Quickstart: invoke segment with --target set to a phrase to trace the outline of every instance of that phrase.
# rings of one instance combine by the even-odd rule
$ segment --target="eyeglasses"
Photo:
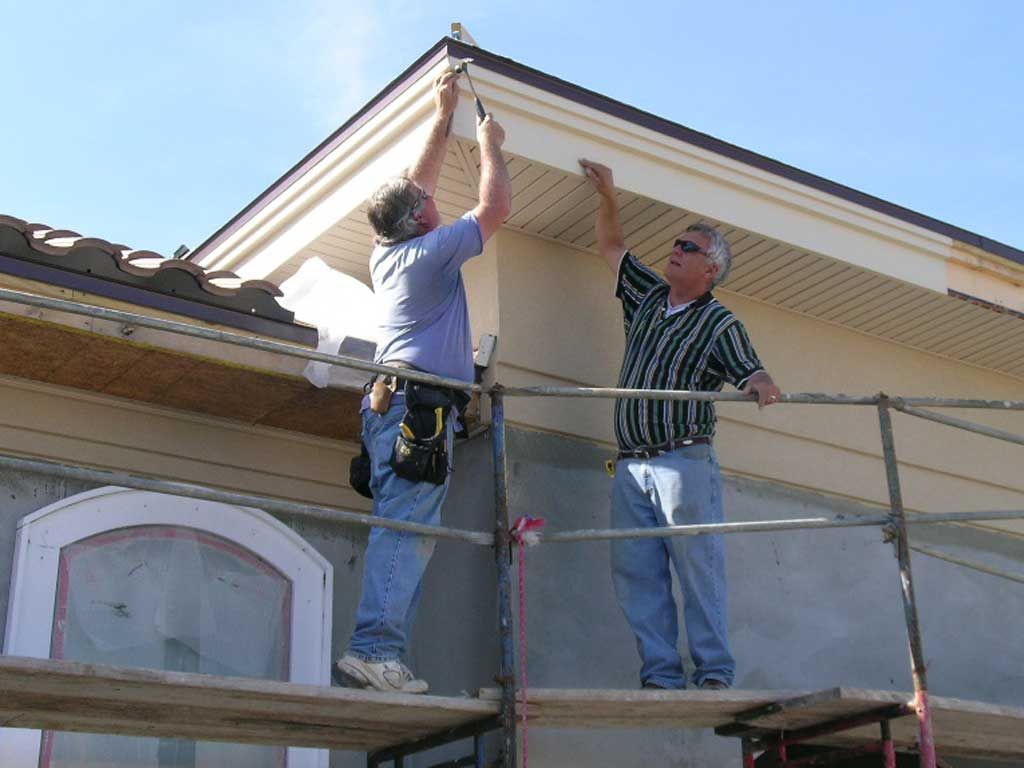
[[[431,195],[421,188],[418,188],[419,193],[419,197],[412,209],[413,213],[417,212],[422,209],[425,204],[431,197]]]
[[[689,240],[676,239],[672,248],[678,248],[684,253],[690,253],[695,252],[700,253],[706,256],[708,255],[707,251],[703,250],[698,244]]]

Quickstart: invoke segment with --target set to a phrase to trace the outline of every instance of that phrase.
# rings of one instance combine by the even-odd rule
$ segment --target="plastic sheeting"
[[[369,360],[373,357],[378,333],[375,300],[372,290],[360,281],[331,268],[318,257],[313,257],[304,262],[295,275],[279,285],[284,295],[278,302],[294,313],[296,320],[317,327],[319,340],[316,351],[328,354],[345,354]],[[353,385],[359,386],[368,378],[368,374],[312,361],[303,370],[304,376],[317,387]]]
[[[170,526],[142,526],[101,534],[65,547],[61,554],[52,657],[84,662],[281,680],[288,679],[292,596],[290,582],[263,560],[232,542],[196,530]],[[73,766],[209,768],[226,765],[283,766],[285,749],[196,742],[181,740],[50,732],[44,736],[41,766]]]

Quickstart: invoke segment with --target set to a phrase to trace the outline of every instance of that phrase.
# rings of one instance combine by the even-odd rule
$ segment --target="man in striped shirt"
[[[618,277],[616,295],[623,305],[626,347],[619,383],[620,388],[717,391],[726,382],[758,398],[759,408],[776,402],[781,393],[763,367],[740,321],[710,293],[728,274],[732,263],[728,243],[716,229],[694,224],[676,239],[662,278],[625,249],[611,169],[583,159],[579,161],[601,200],[596,223],[599,250]],[[721,535],[617,540],[611,546],[612,573],[617,598],[635,635],[642,662],[640,677],[643,688],[685,688],[687,682],[678,648],[678,619],[670,581],[673,568],[681,584],[689,651],[695,668],[692,681],[697,688],[724,689],[732,685],[736,666],[728,642],[725,561]],[[616,402],[615,425],[619,451],[613,488],[612,525],[616,528],[653,528],[674,525],[719,523],[723,521],[721,473],[712,444],[716,421],[712,402],[621,399]]]

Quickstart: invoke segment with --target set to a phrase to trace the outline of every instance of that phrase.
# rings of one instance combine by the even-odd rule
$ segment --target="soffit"
[[[741,222],[716,221],[644,196],[619,191],[619,208],[627,244],[637,257],[661,272],[675,239],[687,226],[701,220],[721,228],[734,252],[734,271],[723,288],[730,292],[908,346],[1024,378],[1024,319],[1012,312],[1000,312],[968,300],[916,286],[828,256],[795,247],[744,228]],[[513,209],[505,227],[596,254],[594,219],[599,202],[586,179],[518,156],[507,156],[513,189]],[[332,266],[369,284],[368,259],[373,245],[363,203],[268,278],[278,283],[290,276],[307,257],[318,256]],[[477,147],[460,139],[451,144],[435,196],[440,213],[448,221],[475,206],[479,163]]]

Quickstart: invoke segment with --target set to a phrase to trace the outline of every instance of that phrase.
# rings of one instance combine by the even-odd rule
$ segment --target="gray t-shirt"
[[[466,294],[460,270],[465,262],[482,252],[483,240],[476,217],[470,212],[448,226],[442,226],[420,237],[391,246],[377,246],[370,257],[370,272],[377,303],[379,332],[375,362],[402,361],[426,372],[471,382],[474,378],[471,335]]]

